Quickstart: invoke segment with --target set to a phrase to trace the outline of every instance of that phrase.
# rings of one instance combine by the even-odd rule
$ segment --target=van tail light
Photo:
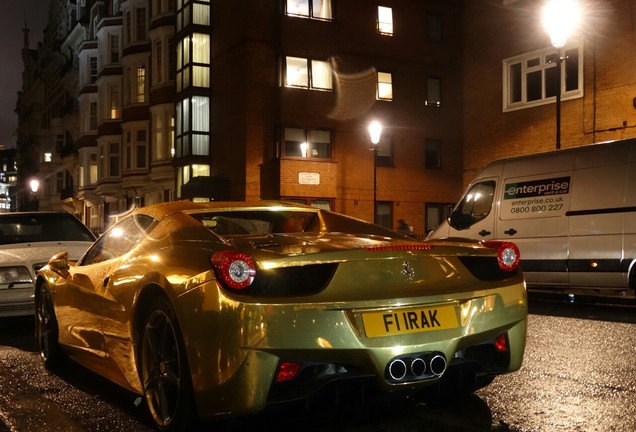
[[[214,269],[216,276],[227,286],[233,289],[240,290],[247,288],[252,284],[256,273],[256,268],[255,263],[252,257],[246,254],[235,251],[227,250],[214,253],[211,257],[210,261]]]
[[[486,247],[496,249],[499,267],[505,271],[513,271],[518,267],[520,259],[520,253],[516,244],[508,241],[496,241],[483,241],[482,244]]]

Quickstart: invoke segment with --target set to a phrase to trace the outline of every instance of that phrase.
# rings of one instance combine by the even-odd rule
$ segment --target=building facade
[[[469,182],[482,167],[497,159],[556,150],[556,89],[560,81],[560,149],[636,136],[636,92],[634,44],[636,33],[633,0],[579,1],[580,13],[579,24],[562,49],[554,48],[541,20],[543,1],[527,0],[481,0],[463,2],[464,14],[463,107],[463,155],[464,183]],[[557,61],[561,58],[561,80],[557,79]]]
[[[78,214],[95,232],[102,232],[113,218],[137,206],[178,199],[289,200],[328,208],[396,229],[398,219],[406,219],[420,235],[437,225],[461,191],[462,165],[462,39],[456,25],[462,18],[461,1],[386,0],[378,3],[361,0],[50,0],[49,20],[44,40],[32,50],[25,30],[24,79],[17,106],[19,119],[18,140],[22,184],[32,177],[41,178],[43,186],[38,193],[40,208],[61,209]],[[384,125],[379,144],[372,144],[366,127],[375,119]]]

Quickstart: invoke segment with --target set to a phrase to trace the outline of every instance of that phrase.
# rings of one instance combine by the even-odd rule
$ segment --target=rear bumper
[[[527,324],[527,297],[523,282],[489,290],[461,294],[450,300],[445,296],[430,296],[419,299],[421,305],[452,305],[457,313],[458,326],[454,328],[377,337],[366,337],[362,314],[370,311],[385,310],[398,311],[402,308],[412,308],[415,304],[388,307],[380,301],[351,304],[344,308],[342,303],[248,304],[214,295],[205,291],[219,289],[209,283],[182,296],[179,302],[179,314],[188,353],[198,413],[202,417],[241,415],[257,412],[268,406],[313,398],[329,388],[354,387],[359,383],[379,394],[394,395],[419,391],[440,381],[446,373],[422,376],[398,381],[387,379],[387,368],[393,359],[425,357],[432,353],[444,356],[449,371],[458,368],[469,371],[477,378],[486,378],[518,370],[523,362]],[[282,360],[303,363],[302,373],[289,383],[274,383],[277,369]],[[492,340],[506,334],[507,346],[505,355],[491,355]],[[209,298],[215,298],[215,302],[200,302]]]

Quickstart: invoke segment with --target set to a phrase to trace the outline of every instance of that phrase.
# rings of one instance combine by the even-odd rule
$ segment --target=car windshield
[[[291,233],[296,233],[319,230],[318,218],[316,212],[292,211],[250,210],[230,211],[193,214],[204,226],[220,236],[248,234]]]
[[[32,243],[37,242],[60,241],[85,241],[92,242],[95,238],[91,231],[76,218],[69,214],[59,213],[61,214],[42,213],[40,214],[4,214],[0,216],[0,244]]]

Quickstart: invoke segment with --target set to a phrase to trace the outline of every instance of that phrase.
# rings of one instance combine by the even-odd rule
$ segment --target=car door
[[[126,218],[114,225],[101,236],[86,253],[80,262],[70,269],[71,277],[67,278],[64,289],[58,289],[56,295],[58,310],[61,303],[68,308],[58,320],[70,343],[76,346],[90,350],[99,355],[107,356],[111,339],[126,341],[130,339],[128,323],[131,311],[127,305],[121,303],[119,299],[111,295],[113,276],[126,267],[128,254],[142,239],[147,228],[154,224],[154,219],[144,215],[132,217]]]
[[[104,275],[108,274],[119,265],[119,257],[115,256],[113,258],[94,262],[89,265],[78,265],[70,267],[68,277],[59,279],[53,288],[52,294],[55,300],[58,323],[60,331],[60,343],[94,354],[98,357],[102,357],[106,347],[102,326],[104,309],[107,303],[104,298]],[[102,238],[90,248],[88,252],[103,248],[104,238]]]

